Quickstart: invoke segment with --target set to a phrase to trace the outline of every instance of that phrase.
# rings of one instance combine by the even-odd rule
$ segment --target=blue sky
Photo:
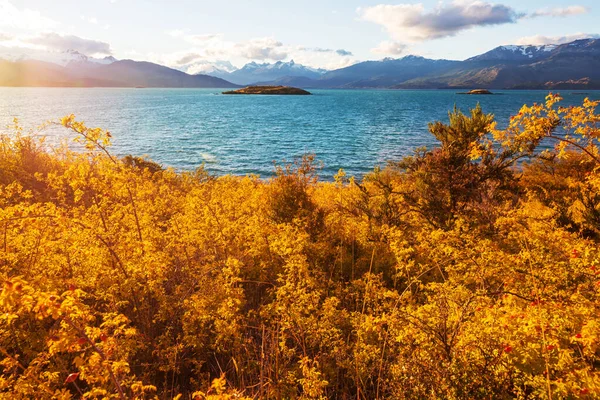
[[[369,0],[305,0],[301,1],[243,0],[200,1],[196,0],[0,0],[0,47],[62,50],[68,47],[99,55],[109,53],[115,57],[154,61],[185,70],[200,72],[209,64],[230,62],[239,67],[248,61],[271,62],[290,59],[316,67],[334,68],[363,60],[416,54],[434,58],[464,59],[503,44],[540,44],[565,41],[598,34],[597,22],[600,16],[600,7],[592,0],[571,1],[561,0],[530,1],[500,0],[493,2],[479,0],[413,1]]]

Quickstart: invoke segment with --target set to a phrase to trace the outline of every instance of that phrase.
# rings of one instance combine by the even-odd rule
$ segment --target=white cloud
[[[190,34],[183,30],[177,29],[165,32],[170,36],[176,38],[180,38],[191,44],[204,44],[210,41],[222,41],[224,35],[219,33],[217,34]]]
[[[403,54],[407,47],[406,45],[398,42],[392,41],[383,41],[376,47],[371,49],[371,52],[375,54],[386,55],[399,55]]]
[[[343,49],[333,49],[329,48],[313,47],[306,47],[300,46],[296,48],[296,49],[300,51],[304,51],[320,53],[334,53],[340,56],[353,56],[353,52]]]
[[[256,38],[240,42],[236,42],[225,40],[223,34],[190,34],[185,31],[177,29],[177,30],[168,31],[167,34],[175,38],[182,39],[191,45],[197,46],[201,46],[200,53],[207,57],[217,58],[240,57],[251,60],[264,61],[277,61],[285,59],[287,56],[282,43],[271,37]]]
[[[23,42],[32,44],[42,46],[48,50],[58,51],[75,50],[84,54],[92,56],[97,55],[111,55],[112,51],[108,43],[79,37],[72,35],[62,35],[55,33],[45,33],[32,37],[21,39]]]
[[[29,52],[60,52],[68,50],[75,50],[87,55],[110,55],[112,51],[108,43],[55,32],[59,25],[56,21],[44,16],[38,11],[15,6],[11,0],[0,0],[0,27],[8,30],[10,34],[0,34],[0,40],[5,51],[19,52],[25,54]],[[80,16],[82,20],[92,24],[98,24],[98,20],[93,17]]]
[[[553,8],[546,8],[538,10],[528,16],[532,17],[565,17],[575,15],[579,15],[584,14],[589,12],[589,8],[579,5],[573,5],[568,7],[560,8],[561,7]]]
[[[226,39],[223,34],[192,34],[183,30],[178,29],[165,32],[169,36],[184,41],[190,45],[187,50],[168,54],[147,54],[144,59],[193,73],[200,73],[208,71],[215,65],[219,65],[219,69],[235,68],[230,62],[240,67],[250,61],[269,62],[292,60],[300,64],[315,68],[333,69],[350,65],[355,62],[352,52],[344,49],[334,49],[315,47],[287,45],[272,37],[255,38],[237,42]],[[229,63],[230,67],[223,63]]]
[[[415,42],[452,36],[464,30],[474,27],[513,23],[523,16],[510,7],[502,4],[495,4],[477,0],[455,0],[448,4],[441,2],[431,10],[427,11],[422,3],[410,4],[388,5],[382,4],[357,10],[361,19],[378,24],[384,27],[394,40]]]
[[[596,34],[577,33],[569,35],[561,36],[549,36],[537,35],[533,36],[523,37],[517,40],[514,44],[521,45],[537,45],[560,44],[569,43],[581,39],[593,38],[595,39],[600,38],[600,35]]]
[[[314,68],[321,68],[329,70],[341,68],[354,64],[356,60],[351,52],[343,49],[333,50],[335,49],[326,49],[317,47],[295,46],[289,46],[287,50],[289,58],[300,64]]]
[[[238,43],[235,45],[235,49],[239,50],[241,55],[247,59],[264,61],[268,60],[275,61],[280,61],[287,58],[288,54],[284,48],[282,43],[272,38],[259,38],[244,42]]]
[[[191,63],[197,60],[202,58],[202,55],[197,53],[190,53],[183,55],[181,58],[176,61],[176,64],[181,65],[186,65]]]
[[[40,14],[39,11],[28,9],[19,9],[8,0],[0,0],[0,27],[5,27],[28,30],[46,30],[51,29],[57,26],[57,22]]]
[[[199,35],[187,35],[183,38],[187,41],[192,44],[206,44],[207,42],[222,41],[223,41],[223,34],[203,34]]]

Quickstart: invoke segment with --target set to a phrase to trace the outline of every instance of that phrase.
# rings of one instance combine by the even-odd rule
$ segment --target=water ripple
[[[461,96],[451,91],[411,91],[317,90],[314,96],[222,96],[214,89],[121,89],[0,88],[0,126],[10,125],[13,117],[18,117],[26,127],[34,127],[45,121],[73,113],[90,126],[101,126],[113,133],[113,151],[119,155],[147,155],[161,164],[184,170],[194,169],[203,164],[215,174],[242,174],[253,173],[269,177],[273,172],[273,161],[291,160],[305,153],[314,153],[323,163],[322,178],[329,179],[342,167],[351,175],[360,176],[376,166],[411,153],[417,147],[435,145],[427,130],[428,121],[447,120],[447,112],[456,104],[465,111],[481,101],[484,111],[494,113],[501,125],[524,104],[543,101],[546,93],[542,91],[510,91],[501,96]],[[57,127],[45,131],[51,142],[58,142],[66,133]],[[583,96],[566,94],[565,104],[581,103]],[[600,92],[593,92],[591,97],[598,98]]]

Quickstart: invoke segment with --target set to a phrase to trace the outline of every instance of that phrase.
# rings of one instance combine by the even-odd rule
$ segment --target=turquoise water
[[[313,96],[226,96],[214,89],[120,89],[0,88],[0,126],[4,127],[17,116],[26,127],[34,127],[45,121],[73,113],[89,125],[109,129],[113,135],[113,152],[119,155],[147,155],[161,164],[179,169],[193,169],[205,163],[207,169],[213,173],[242,175],[251,173],[266,176],[272,175],[274,161],[291,160],[305,153],[314,153],[324,166],[320,176],[328,180],[341,168],[358,177],[389,160],[396,160],[420,146],[430,146],[435,143],[427,132],[427,122],[447,119],[447,113],[455,104],[466,111],[480,102],[484,111],[495,114],[501,126],[525,103],[543,102],[547,91],[508,91],[496,96],[465,96],[449,91],[333,90],[315,90]],[[580,104],[584,96],[564,90],[565,104]],[[55,127],[44,132],[53,142],[66,134],[61,128]],[[590,92],[590,98],[600,98],[600,92]]]

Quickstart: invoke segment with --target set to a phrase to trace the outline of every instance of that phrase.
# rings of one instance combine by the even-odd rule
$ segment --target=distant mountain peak
[[[247,63],[241,68],[237,70],[229,72],[221,71],[213,71],[207,72],[209,75],[221,78],[237,84],[244,85],[273,81],[285,77],[293,77],[317,79],[326,71],[321,69],[317,69],[305,66],[297,63],[294,60],[286,61],[279,60],[274,63],[258,63],[254,61]]]
[[[425,60],[425,57],[420,56],[416,55],[407,55],[403,57],[402,58],[402,59],[407,60]]]
[[[547,45],[505,45],[497,47],[485,53],[468,59],[467,61],[506,61],[510,62],[512,61],[535,60],[547,57],[559,46],[551,43]]]
[[[420,61],[418,62],[425,61],[435,61],[437,60],[433,60],[417,55],[407,55],[400,58],[386,57],[378,61],[384,63],[393,62],[397,62]]]
[[[217,73],[215,74],[232,72],[238,69],[230,62],[228,61],[218,61],[214,62],[205,60],[201,60],[195,62],[191,65],[187,67],[187,73],[194,75],[203,74],[203,75]]]
[[[502,50],[506,50],[514,52],[519,52],[523,55],[529,56],[532,52],[539,51],[543,51],[547,52],[553,50],[558,46],[554,44],[549,44],[547,45],[507,45],[498,47],[497,49]]]
[[[587,38],[585,39],[581,39],[574,41],[570,43],[569,44],[570,47],[575,47],[586,46],[593,43],[597,42],[600,39],[591,38]]]

